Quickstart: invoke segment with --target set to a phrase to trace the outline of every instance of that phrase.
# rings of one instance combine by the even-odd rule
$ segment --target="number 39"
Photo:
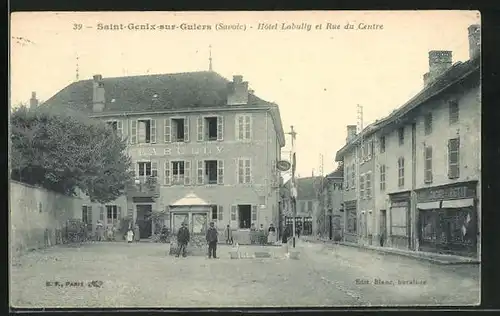
[[[73,30],[81,30],[82,28],[82,24],[73,24]]]

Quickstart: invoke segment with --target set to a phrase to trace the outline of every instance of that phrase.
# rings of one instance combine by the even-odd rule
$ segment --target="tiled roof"
[[[205,71],[199,72],[134,76],[110,78],[103,77],[102,81],[105,89],[106,104],[103,112],[111,113],[144,111],[175,110],[205,107],[209,108],[218,107],[227,107],[228,84],[230,81],[215,72]],[[92,112],[93,79],[73,82],[44,103],[45,106],[68,107],[81,111]],[[259,98],[250,93],[247,105],[256,106],[270,105],[270,103]]]
[[[325,177],[329,178],[343,178],[344,168],[342,163],[340,164],[339,164],[337,168],[332,172]]]
[[[445,90],[458,83],[463,79],[480,70],[480,57],[463,62],[459,62],[455,64],[437,78],[428,86],[422,90],[410,100],[383,119],[377,121],[366,128],[352,140],[337,152],[335,159],[336,161],[340,161],[346,150],[348,149],[362,137],[366,137],[395,121],[402,118],[409,112],[422,105],[427,101],[445,91]]]

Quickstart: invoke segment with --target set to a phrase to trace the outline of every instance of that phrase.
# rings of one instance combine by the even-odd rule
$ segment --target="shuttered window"
[[[191,175],[191,161],[185,160],[184,163],[184,185],[190,185],[192,184]]]
[[[425,135],[428,135],[432,133],[432,124],[433,120],[432,113],[429,113],[425,115],[424,120],[424,127]]]
[[[156,127],[156,121],[157,120],[154,119],[150,120],[150,143],[156,143],[157,128]]]
[[[452,100],[448,102],[449,110],[449,121],[450,125],[453,124],[457,123],[459,119],[459,104],[457,100]]]
[[[380,168],[380,191],[385,191],[386,185],[386,167],[385,165],[381,165]]]
[[[168,118],[164,120],[164,142],[166,143],[170,143],[171,141],[171,122],[170,118]]]
[[[221,221],[223,220],[223,206],[219,205],[218,208],[218,220]]]
[[[190,138],[190,122],[189,117],[185,117],[184,120],[184,142],[189,142]]]
[[[454,139],[450,139],[448,143],[448,170],[448,175],[450,179],[454,179],[460,177],[459,158],[460,160],[459,153],[460,141],[459,137]]]
[[[236,221],[237,219],[237,205],[232,205],[231,208],[231,221]]]
[[[133,144],[137,143],[137,120],[133,119],[132,121],[131,119],[131,131],[130,140],[131,144]]]
[[[218,160],[217,163],[217,184],[224,184],[224,161],[222,160]]]
[[[432,169],[432,147],[428,146],[426,146],[424,150],[424,158],[425,162],[424,169],[424,182],[427,183],[432,183],[433,178]]]
[[[198,116],[197,121],[197,141],[204,141],[204,134],[205,136],[204,129],[205,131],[204,124],[204,120],[202,116]]]
[[[251,214],[251,219],[253,222],[257,221],[257,205],[252,205]]]
[[[170,161],[166,160],[164,164],[164,181],[165,185],[171,185],[171,170]]]
[[[400,187],[400,188],[404,186],[404,158],[402,157],[401,156],[398,160],[398,187]]]
[[[364,199],[364,192],[365,194],[364,185],[365,185],[364,178],[364,174],[362,174],[361,176],[360,174],[359,181],[359,188],[360,192],[359,192],[361,200],[362,199]]]
[[[197,184],[199,185],[203,185],[204,183],[204,162],[203,160],[199,160],[198,162],[197,160]]]
[[[218,116],[217,119],[217,139],[218,141],[222,141],[224,138],[224,117],[222,116]]]

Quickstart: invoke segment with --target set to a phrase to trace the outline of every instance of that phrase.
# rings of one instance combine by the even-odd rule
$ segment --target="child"
[[[133,236],[134,234],[131,228],[130,227],[127,233],[127,241],[128,243],[132,243],[133,239]]]

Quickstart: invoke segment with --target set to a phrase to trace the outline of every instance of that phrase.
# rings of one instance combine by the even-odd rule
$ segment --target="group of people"
[[[208,247],[208,258],[210,259],[212,258],[217,259],[217,254],[216,254],[218,239],[218,232],[215,226],[214,222],[210,222],[209,226],[206,233],[206,240]],[[187,256],[187,251],[186,249],[190,239],[190,233],[187,227],[186,223],[182,223],[182,224],[177,234],[177,238],[178,246],[177,250],[176,257],[178,257],[182,254],[183,258]]]
[[[98,219],[96,227],[96,241],[116,241],[119,229],[114,225],[110,224],[105,227],[101,220]],[[127,242],[132,243],[130,242],[136,241],[136,242],[140,240],[140,230],[139,225],[135,224],[133,227],[129,227],[125,237],[126,237]]]
[[[282,244],[286,244],[287,243],[289,238],[293,236],[292,231],[292,230],[288,224],[285,228],[285,229],[282,234]],[[296,238],[300,238],[301,231],[300,227],[296,227],[295,234],[298,237]]]

